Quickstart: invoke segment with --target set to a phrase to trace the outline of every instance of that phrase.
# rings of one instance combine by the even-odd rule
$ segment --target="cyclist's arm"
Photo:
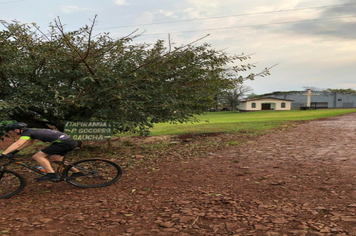
[[[19,150],[19,151],[24,149],[28,147],[33,145],[34,144],[39,140],[35,139],[29,139],[31,140],[27,140],[27,142],[26,142],[21,146],[17,149],[15,150]]]
[[[25,139],[19,139],[19,140],[9,146],[2,154],[6,155],[7,154],[11,152],[17,150],[21,150],[18,148],[20,148],[28,142],[32,141],[31,140]],[[26,147],[28,147],[27,144]]]

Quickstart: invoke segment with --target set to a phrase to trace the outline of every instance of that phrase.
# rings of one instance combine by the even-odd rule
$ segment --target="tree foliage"
[[[132,44],[137,34],[114,40],[106,33],[94,36],[95,18],[91,24],[74,31],[66,32],[59,18],[50,26],[49,32],[44,33],[35,24],[29,25],[16,22],[1,22],[5,29],[0,32],[0,104],[1,114],[12,120],[28,122],[31,126],[38,127],[48,123],[63,131],[65,121],[79,121],[100,120],[111,121],[119,132],[146,132],[155,122],[185,122],[191,120],[194,114],[200,114],[215,103],[214,96],[222,89],[230,88],[236,81],[241,82],[245,79],[254,79],[254,73],[244,77],[239,74],[250,69],[251,65],[236,65],[236,61],[240,63],[250,58],[244,55],[229,55],[225,52],[216,50],[207,44],[199,45],[195,42],[177,47],[160,40],[153,44]],[[262,74],[268,74],[267,68]]]
[[[339,93],[346,94],[356,94],[356,90],[350,88],[348,89],[333,89],[329,88],[325,90],[322,91],[327,92]]]
[[[230,108],[230,110],[236,110],[238,105],[239,104],[241,99],[246,96],[254,90],[250,87],[240,83],[237,83],[234,88],[225,90],[218,96],[219,102],[220,104],[229,106]]]
[[[326,89],[323,90],[311,87],[303,87],[306,89],[310,89],[313,91],[320,91],[328,93],[333,93],[350,94],[356,94],[356,90],[350,88],[348,89],[334,89],[330,88]],[[277,96],[286,94],[297,93],[303,93],[307,92],[305,90],[301,91],[296,91],[292,90],[294,91],[275,91],[271,93],[268,93],[255,96],[258,97],[262,97],[273,96]]]

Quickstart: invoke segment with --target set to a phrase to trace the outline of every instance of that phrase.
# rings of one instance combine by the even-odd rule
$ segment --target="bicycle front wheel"
[[[19,174],[15,172],[8,170],[3,170],[1,171],[0,172],[0,199],[9,198],[17,194],[22,190],[23,190],[26,185],[26,182],[24,178]]]
[[[102,159],[87,159],[72,163],[74,164],[69,164],[63,172],[63,176],[66,181],[75,186],[79,187],[90,188],[94,188],[107,186],[115,182],[120,178],[122,174],[122,170],[119,165],[111,161]],[[81,176],[76,175],[79,170]]]

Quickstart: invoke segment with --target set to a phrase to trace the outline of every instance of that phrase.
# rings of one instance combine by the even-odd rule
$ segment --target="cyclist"
[[[7,148],[1,155],[14,154],[34,144],[38,140],[45,142],[50,142],[51,144],[47,147],[38,152],[33,155],[33,159],[46,170],[47,174],[39,178],[34,179],[40,181],[48,180],[51,181],[56,181],[60,179],[60,175],[56,174],[51,165],[49,160],[54,161],[61,161],[68,151],[70,151],[77,147],[77,142],[64,133],[50,129],[31,129],[27,128],[27,124],[22,122],[9,124],[5,128],[5,132],[11,136],[19,139]],[[77,177],[76,175],[80,176],[81,172],[77,173],[73,173],[71,177]]]

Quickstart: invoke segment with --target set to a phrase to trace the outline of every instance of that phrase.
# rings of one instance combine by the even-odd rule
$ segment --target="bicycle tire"
[[[15,172],[8,170],[1,170],[0,173],[0,199],[10,198],[11,197],[17,194],[24,189],[26,185],[26,181],[24,177],[21,175]]]
[[[64,169],[63,174],[64,179],[69,183],[73,185],[78,187],[89,188],[95,188],[107,186],[112,184],[116,182],[122,175],[122,171],[121,167],[117,164],[111,161],[103,159],[86,159],[84,160],[78,161],[72,164],[70,164]],[[74,172],[72,170],[73,167],[80,171],[85,175],[80,177],[75,178],[71,178],[71,176]]]

